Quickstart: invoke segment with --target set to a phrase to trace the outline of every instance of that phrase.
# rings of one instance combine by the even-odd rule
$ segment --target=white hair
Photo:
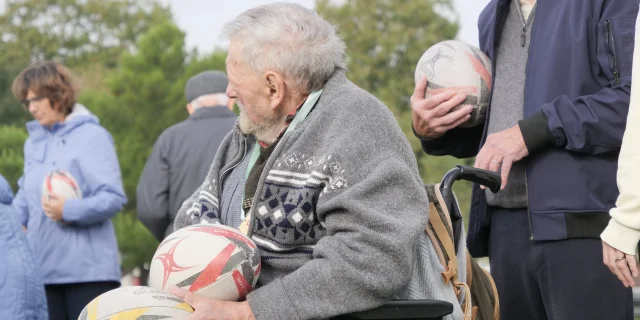
[[[221,105],[226,106],[229,100],[226,94],[222,93],[217,93],[219,94],[214,94],[204,95],[197,98],[190,102],[192,107],[194,110],[203,107],[216,105],[217,106]]]
[[[346,69],[345,56],[346,45],[338,35],[334,27],[315,12],[300,5],[289,3],[274,3],[257,7],[244,12],[223,27],[223,35],[232,41],[238,41],[242,46],[242,53],[244,61],[257,72],[264,72],[269,69],[279,72],[292,79],[297,87],[306,90],[313,91],[321,89],[337,68]]]

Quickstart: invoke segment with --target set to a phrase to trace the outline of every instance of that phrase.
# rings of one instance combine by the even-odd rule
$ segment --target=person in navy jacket
[[[493,61],[492,95],[484,126],[461,128],[457,126],[469,118],[470,106],[448,114],[449,109],[464,101],[466,97],[447,92],[425,99],[426,78],[418,83],[411,101],[415,134],[421,139],[424,151],[431,155],[451,155],[459,158],[476,157],[475,167],[501,172],[504,187],[498,194],[474,186],[468,234],[468,248],[474,257],[489,256],[501,301],[501,319],[633,319],[632,292],[618,281],[604,265],[599,237],[610,219],[608,213],[617,199],[616,174],[617,160],[625,128],[630,96],[631,71],[638,0],[491,0],[479,17],[479,46]]]

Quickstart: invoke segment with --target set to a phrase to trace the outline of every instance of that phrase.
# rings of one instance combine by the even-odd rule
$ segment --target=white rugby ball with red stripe
[[[489,58],[478,48],[458,40],[448,40],[437,43],[425,51],[417,64],[415,72],[415,81],[418,82],[423,75],[428,81],[425,98],[432,96],[444,91],[452,90],[467,97],[460,105],[450,109],[451,113],[466,105],[471,105],[473,109],[469,120],[461,124],[460,127],[473,127],[483,123],[486,117],[486,111],[490,101],[492,86],[492,64]]]
[[[169,235],[159,246],[153,258],[150,269],[149,282],[150,287],[166,290],[173,285],[186,289],[200,296],[227,301],[236,301],[244,298],[255,287],[260,273],[261,263],[258,249],[253,241],[236,229],[218,224],[199,224],[183,228]]]
[[[51,194],[54,194],[64,199],[82,199],[82,192],[77,182],[71,174],[63,170],[58,169],[49,173],[45,178],[42,187],[42,196],[46,198]]]

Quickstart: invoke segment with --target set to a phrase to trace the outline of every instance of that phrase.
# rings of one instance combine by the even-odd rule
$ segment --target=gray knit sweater
[[[428,211],[427,195],[420,178],[412,149],[390,111],[374,97],[347,80],[343,70],[338,70],[327,83],[315,108],[294,130],[285,134],[269,158],[259,181],[254,202],[250,210],[250,236],[260,248],[262,263],[259,287],[246,297],[257,319],[323,319],[342,314],[374,308],[393,298],[440,298],[456,304],[451,287],[444,284],[437,268],[437,258],[432,252],[427,237],[423,237]],[[220,223],[221,175],[227,175],[249,154],[248,140],[237,128],[225,138],[203,185],[182,206],[175,221],[175,230],[196,223]],[[420,281],[412,280],[412,275],[421,275]],[[425,253],[418,259],[413,258],[421,252]]]
[[[501,36],[494,61],[496,68],[495,82],[493,91],[488,128],[488,133],[490,134],[502,131],[516,125],[523,117],[526,73],[531,34],[535,16],[535,10],[531,13],[527,21],[524,46],[522,43],[522,33],[524,18],[521,12],[519,3],[512,2]],[[492,206],[515,209],[516,208],[527,208],[527,194],[525,164],[522,160],[514,163],[510,172],[507,185],[504,190],[497,193],[486,190],[487,203]]]

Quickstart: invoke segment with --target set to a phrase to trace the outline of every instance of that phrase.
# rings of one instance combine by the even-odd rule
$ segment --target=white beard
[[[244,105],[238,100],[235,101],[240,110],[239,121],[240,129],[244,134],[253,135],[255,136],[257,140],[270,144],[274,143],[284,128],[285,116],[274,114],[267,116],[262,116],[263,123],[256,123],[250,120],[246,113]]]

